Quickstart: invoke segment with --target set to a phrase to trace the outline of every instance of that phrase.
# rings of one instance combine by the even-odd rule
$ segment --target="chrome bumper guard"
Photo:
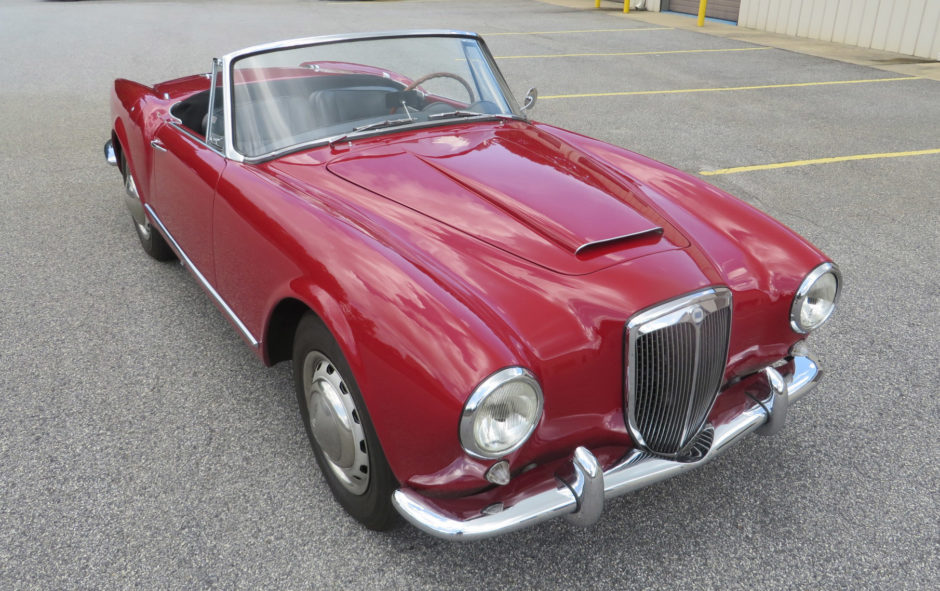
[[[586,526],[595,523],[602,513],[605,500],[638,490],[698,467],[710,461],[753,431],[763,435],[770,435],[780,430],[785,422],[788,406],[814,388],[822,376],[822,372],[813,357],[803,352],[793,357],[793,373],[785,378],[775,369],[769,367],[763,370],[770,386],[770,394],[728,422],[715,427],[712,445],[698,460],[683,462],[657,456],[634,448],[616,464],[604,472],[593,454],[586,447],[577,447],[571,460],[575,477],[564,479],[556,476],[558,487],[529,496],[507,508],[488,510],[473,518],[465,520],[455,519],[442,512],[425,497],[412,489],[402,488],[394,493],[392,501],[399,513],[420,530],[440,538],[467,541],[491,537],[526,528],[561,515],[577,525]]]

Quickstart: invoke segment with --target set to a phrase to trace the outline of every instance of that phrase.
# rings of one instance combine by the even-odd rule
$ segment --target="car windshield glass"
[[[455,36],[412,36],[348,41],[277,49],[236,59],[232,64],[233,142],[237,152],[248,157],[259,157],[292,147],[337,137],[399,132],[402,128],[453,123],[461,118],[512,116],[520,114],[490,56],[477,39]]]

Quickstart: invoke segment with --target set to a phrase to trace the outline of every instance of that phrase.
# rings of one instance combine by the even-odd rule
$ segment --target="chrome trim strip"
[[[144,205],[149,216],[159,229],[161,233],[168,241],[173,249],[187,267],[210,296],[235,325],[251,345],[256,348],[259,346],[259,340],[255,338],[241,320],[202,274],[185,253],[167,229],[149,204]]]
[[[378,32],[327,35],[293,39],[256,45],[226,54],[221,58],[226,64],[226,70],[231,61],[248,55],[286,49],[349,41],[355,41],[379,39],[408,37],[445,36],[466,37],[479,39],[481,37],[476,33],[464,31],[443,29],[439,30],[429,29],[422,30],[402,30]]]
[[[409,488],[398,489],[393,495],[392,503],[402,516],[420,530],[437,537],[451,540],[468,541],[487,538],[522,529],[559,516],[582,513],[583,521],[590,525],[600,514],[604,500],[638,490],[706,464],[748,435],[770,421],[773,413],[765,400],[754,404],[729,422],[715,428],[713,442],[708,452],[696,461],[684,462],[663,458],[635,448],[609,470],[592,473],[592,466],[598,462],[586,448],[579,447],[571,460],[576,474],[570,483],[560,479],[556,487],[525,498],[514,505],[495,512],[483,512],[477,517],[466,520],[455,519],[436,507],[434,501]],[[787,406],[814,388],[821,374],[816,363],[809,357],[795,356],[793,360],[795,369],[793,375],[784,378],[783,390],[787,392]],[[603,496],[596,494],[599,483],[603,488]],[[768,398],[775,394],[768,391]]]
[[[654,234],[661,235],[664,231],[661,226],[652,228],[628,234],[595,241],[586,243],[581,245],[576,249],[575,254],[580,255],[585,250],[601,246],[610,244],[615,242],[632,240]]]

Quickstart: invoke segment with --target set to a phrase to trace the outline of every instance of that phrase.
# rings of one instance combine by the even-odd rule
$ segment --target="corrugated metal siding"
[[[739,10],[742,0],[709,0],[706,9],[706,17],[715,18],[737,22],[738,18]],[[698,14],[699,4],[699,0],[670,0],[667,2],[663,2],[663,9],[672,11],[690,14]]]
[[[738,25],[784,34],[873,48],[931,59],[940,60],[940,0],[741,0]]]

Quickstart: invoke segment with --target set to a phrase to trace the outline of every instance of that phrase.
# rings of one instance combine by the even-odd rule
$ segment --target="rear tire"
[[[170,261],[176,258],[175,254],[159,231],[151,225],[150,221],[144,213],[142,223],[137,221],[132,214],[132,222],[143,249],[149,256],[159,261]],[[120,166],[124,179],[125,191],[132,197],[139,201],[140,197],[136,187],[136,183],[122,152],[120,159]]]
[[[318,464],[335,498],[351,516],[371,530],[386,530],[395,525],[398,516],[392,505],[391,498],[398,485],[387,462],[352,372],[338,344],[319,318],[309,312],[299,322],[294,341],[293,354],[293,372],[300,413]]]

